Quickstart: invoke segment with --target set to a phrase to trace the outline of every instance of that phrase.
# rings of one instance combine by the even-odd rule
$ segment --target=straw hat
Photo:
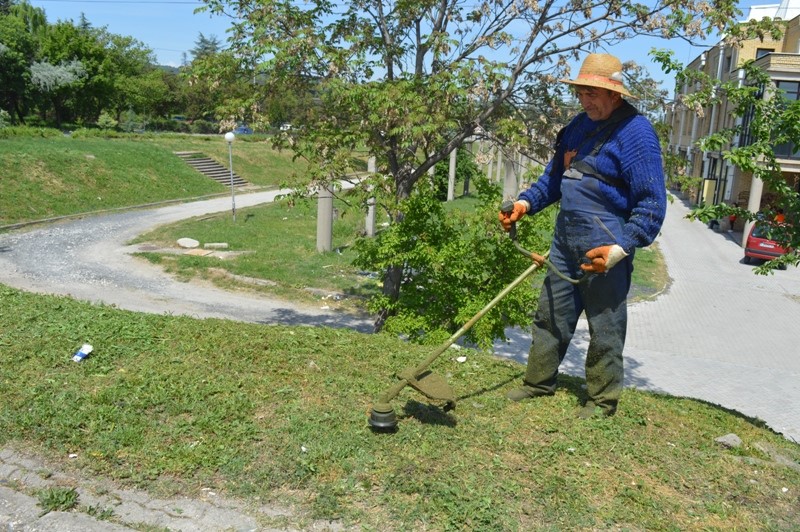
[[[620,93],[626,96],[633,97],[623,85],[622,70],[622,64],[620,60],[614,56],[607,54],[590,54],[585,59],[575,80],[561,79],[560,81],[568,84],[603,88]]]

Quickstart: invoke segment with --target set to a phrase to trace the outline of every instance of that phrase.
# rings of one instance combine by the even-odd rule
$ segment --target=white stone
[[[186,248],[196,248],[201,244],[197,240],[189,238],[181,238],[177,240],[177,244],[181,247]]]

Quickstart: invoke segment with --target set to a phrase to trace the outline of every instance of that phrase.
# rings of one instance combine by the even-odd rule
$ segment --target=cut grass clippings
[[[401,420],[396,434],[373,434],[366,423],[373,399],[393,383],[392,374],[425,358],[431,351],[390,337],[325,328],[271,326],[136,313],[74,301],[69,298],[29,294],[0,285],[0,343],[3,347],[0,368],[0,443],[22,445],[50,457],[64,469],[75,468],[160,494],[198,495],[203,487],[250,501],[296,502],[314,518],[338,519],[344,525],[369,530],[669,529],[674,530],[736,529],[789,530],[800,528],[800,471],[773,463],[759,448],[763,441],[798,463],[800,449],[754,420],[701,401],[624,390],[618,416],[581,422],[574,416],[585,393],[579,379],[563,377],[555,397],[510,404],[503,394],[521,378],[522,366],[464,349],[468,361],[459,363],[446,354],[431,367],[455,387],[458,409],[445,413],[408,387],[392,403]],[[726,449],[713,440],[727,433],[736,433],[744,442],[739,449]],[[86,341],[95,349],[81,364],[71,361],[72,352]]]

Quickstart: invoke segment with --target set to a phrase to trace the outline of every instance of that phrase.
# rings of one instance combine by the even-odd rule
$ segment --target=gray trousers
[[[524,381],[527,385],[551,394],[555,391],[558,368],[563,360],[574,333],[579,316],[585,311],[589,326],[590,342],[586,356],[586,370],[587,389],[590,400],[605,410],[614,412],[623,387],[623,354],[627,324],[627,295],[630,285],[633,258],[632,254],[605,274],[595,275],[577,286],[564,281],[550,271],[545,278],[532,326],[532,342]],[[551,254],[551,259],[558,266],[562,258]]]

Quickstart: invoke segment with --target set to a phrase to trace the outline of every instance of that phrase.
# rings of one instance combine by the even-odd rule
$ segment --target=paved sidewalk
[[[764,421],[768,426],[792,440],[800,443],[800,351],[797,331],[800,320],[800,269],[792,268],[765,276],[753,274],[753,267],[742,263],[741,233],[716,233],[700,222],[686,219],[689,208],[677,198],[668,208],[668,215],[657,242],[665,256],[672,282],[667,291],[654,301],[636,303],[629,307],[629,324],[625,352],[626,386],[704,400]],[[583,377],[584,357],[589,338],[586,321],[582,319],[561,371]],[[496,346],[496,353],[525,362],[530,344],[528,331],[512,331],[510,344]]]

